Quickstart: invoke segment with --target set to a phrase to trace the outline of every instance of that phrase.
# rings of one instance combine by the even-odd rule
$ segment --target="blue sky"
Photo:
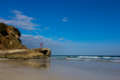
[[[21,39],[23,44],[27,46],[29,48],[38,48],[40,43],[44,43],[44,47],[47,47],[51,49],[53,55],[105,55],[120,55],[120,4],[120,0],[1,0],[0,11],[0,22],[3,22],[9,25],[12,25],[16,27],[20,30],[22,34]]]

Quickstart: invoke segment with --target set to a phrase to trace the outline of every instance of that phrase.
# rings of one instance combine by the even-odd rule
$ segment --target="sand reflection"
[[[15,68],[16,67],[17,68],[22,67],[26,67],[40,69],[49,69],[50,67],[50,60],[48,59],[35,59],[23,60],[19,60],[15,59],[17,60],[13,59],[15,60],[0,60],[0,62],[8,63],[9,64],[13,64]]]

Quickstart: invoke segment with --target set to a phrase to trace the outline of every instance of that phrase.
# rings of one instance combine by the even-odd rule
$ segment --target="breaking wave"
[[[54,59],[65,60],[72,60],[85,61],[96,61],[109,62],[115,62],[120,63],[120,56],[88,56],[74,55],[52,55],[50,59]]]

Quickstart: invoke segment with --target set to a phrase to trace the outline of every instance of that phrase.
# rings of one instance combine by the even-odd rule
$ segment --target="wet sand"
[[[46,67],[46,65],[41,65],[43,64],[38,65],[34,63],[33,65],[32,62],[29,63],[25,65],[23,63],[24,63],[26,62],[22,62],[22,63],[22,65],[19,61],[17,65],[15,60],[15,62],[7,61],[9,60],[0,59],[0,80],[74,80],[67,77],[60,76],[56,74],[52,73],[49,72],[49,67]]]
[[[8,60],[0,59],[0,80],[120,80],[120,67],[119,69],[120,63],[114,63],[98,62],[80,61],[62,60],[58,60],[42,59],[38,59],[22,60]]]
[[[41,72],[43,71],[39,71],[28,68],[29,69],[25,68],[14,68],[16,67],[11,65],[0,63],[0,80],[48,80],[59,79],[52,76],[50,76],[44,73]]]

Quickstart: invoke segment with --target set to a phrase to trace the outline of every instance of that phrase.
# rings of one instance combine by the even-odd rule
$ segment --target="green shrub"
[[[0,33],[3,35],[8,35],[6,27],[7,25],[3,23],[0,23]]]
[[[5,29],[0,29],[0,33],[3,35],[8,35],[7,30]]]
[[[0,28],[8,26],[6,24],[2,23],[0,23]]]

